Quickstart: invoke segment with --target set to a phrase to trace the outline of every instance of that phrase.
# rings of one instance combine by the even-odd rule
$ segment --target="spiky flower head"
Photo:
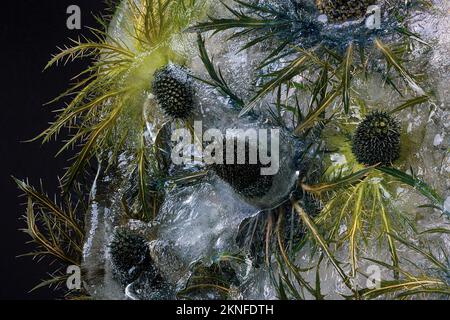
[[[224,160],[224,164],[215,164],[211,166],[213,170],[222,180],[226,182],[238,193],[248,198],[262,197],[271,189],[273,182],[273,176],[262,175],[261,170],[264,167],[259,160],[259,156],[256,164],[250,164],[250,145],[247,140],[245,143],[245,163],[241,164],[238,164],[238,143],[234,143],[234,164],[228,164],[226,160],[227,158],[227,148],[225,142],[223,152]]]
[[[359,163],[367,165],[374,165],[378,164],[385,165],[390,165],[400,157],[400,127],[396,119],[384,112],[376,111],[367,116],[358,127],[354,136],[353,141],[352,150]]]
[[[317,6],[322,13],[326,15],[332,21],[340,22],[362,18],[366,13],[369,6],[375,3],[375,0],[316,0]]]
[[[116,273],[121,281],[126,284],[127,284],[135,280],[140,273],[150,264],[149,246],[145,238],[127,229],[122,228],[116,230],[114,233],[113,238],[109,246],[109,251],[111,256],[111,260]]]
[[[155,96],[158,103],[167,115],[173,117],[173,118],[186,119],[190,116],[194,108],[194,102],[193,100],[194,92],[189,75],[187,74],[187,70],[180,66],[172,64],[170,64],[156,71],[152,86],[154,96]]]

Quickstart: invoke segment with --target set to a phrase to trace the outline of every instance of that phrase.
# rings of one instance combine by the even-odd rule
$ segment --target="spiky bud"
[[[384,112],[376,111],[367,116],[360,125],[359,125],[353,138],[352,150],[358,162],[367,165],[374,165],[378,164],[385,165],[390,165],[400,157],[400,127],[395,118]]]
[[[234,144],[234,164],[230,164],[226,163],[227,153],[226,143],[225,142],[223,152],[224,160],[224,164],[215,164],[211,166],[213,170],[222,180],[226,182],[238,193],[245,197],[252,198],[261,197],[267,194],[267,192],[271,189],[273,182],[273,176],[263,175],[261,173],[261,169],[264,168],[259,159],[259,149],[258,152],[258,159],[256,164],[250,164],[250,150],[249,143],[245,142],[245,163],[241,164],[237,164],[238,160],[237,143]]]
[[[122,283],[127,284],[135,280],[139,275],[150,263],[149,247],[145,238],[127,229],[119,229],[114,232],[112,241],[109,246],[109,251],[111,256],[112,264],[119,279]]]
[[[190,116],[194,108],[194,103],[193,99],[194,93],[190,78],[186,71],[183,67],[171,64],[169,64],[156,72],[152,86],[154,96],[155,96],[158,103],[167,115],[173,117],[173,118],[186,119]]]
[[[375,3],[375,0],[316,0],[316,3],[319,10],[328,17],[331,21],[340,22],[362,18],[365,15],[369,6]]]

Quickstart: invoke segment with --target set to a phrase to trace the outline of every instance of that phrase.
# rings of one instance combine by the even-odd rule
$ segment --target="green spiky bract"
[[[353,139],[352,150],[357,159],[361,164],[370,165],[374,165],[379,164],[389,166],[400,157],[400,128],[396,119],[384,112],[377,111],[368,115],[362,123],[358,127]]]

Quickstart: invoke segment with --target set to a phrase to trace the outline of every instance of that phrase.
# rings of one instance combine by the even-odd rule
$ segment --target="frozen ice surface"
[[[427,62],[425,69],[428,79],[430,89],[436,94],[437,99],[429,112],[423,112],[429,109],[421,109],[403,113],[412,125],[414,133],[412,136],[422,138],[417,140],[417,149],[412,166],[419,169],[421,177],[432,184],[440,193],[446,196],[450,195],[450,140],[449,136],[450,116],[450,35],[448,31],[450,27],[449,13],[450,9],[450,2],[445,0],[432,0],[435,6],[431,11],[418,13],[411,18],[411,29],[416,32],[427,42],[432,46],[431,52],[417,58],[422,62]]]
[[[158,238],[164,241],[168,241],[172,244],[172,248],[181,259],[186,262],[186,268],[193,262],[205,257],[213,257],[225,252],[232,252],[235,248],[234,239],[237,234],[238,227],[242,220],[257,213],[258,209],[237,198],[235,192],[226,184],[214,177],[211,182],[203,182],[197,185],[170,192],[165,202],[158,218],[159,229]],[[165,268],[173,268],[170,264]]]
[[[112,269],[108,255],[108,245],[110,241],[118,215],[112,211],[114,199],[114,195],[108,187],[108,183],[104,183],[98,175],[92,187],[90,209],[87,216],[87,239],[84,246],[82,267],[86,285],[89,294],[96,299],[123,299],[123,294],[120,285],[115,281]],[[106,194],[113,197],[105,196]]]
[[[448,196],[445,201],[444,204],[444,209],[448,212],[450,212],[450,196]]]

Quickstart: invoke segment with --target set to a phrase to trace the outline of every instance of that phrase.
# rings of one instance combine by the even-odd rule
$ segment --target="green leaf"
[[[394,114],[399,112],[403,110],[429,101],[430,97],[427,95],[423,95],[425,96],[416,97],[411,99],[407,101],[401,105],[397,107],[393,110],[388,113],[393,114]]]
[[[421,291],[426,290],[430,292],[439,292],[441,291],[440,287],[444,285],[441,281],[430,279],[408,279],[406,280],[382,281],[380,288],[360,290],[359,294],[361,297],[369,299],[374,299],[379,297],[383,295],[389,294],[401,291],[402,295],[416,293],[418,289]]]
[[[352,185],[359,182],[371,172],[375,167],[370,167],[364,169],[357,172],[341,178],[339,178],[331,182],[317,184],[315,185],[309,185],[303,184],[301,188],[305,191],[314,193],[319,194],[323,192],[334,190],[345,187],[349,185]]]
[[[417,190],[423,195],[429,199],[434,204],[442,210],[443,210],[443,204],[444,200],[438,193],[423,181],[415,177],[394,168],[382,167],[377,167],[377,171],[378,170],[389,175],[399,181],[412,187]]]
[[[295,134],[299,135],[302,132],[307,129],[313,126],[316,121],[320,116],[335,100],[340,94],[340,90],[338,89],[337,89],[328,94],[328,95],[317,109],[308,115],[304,121],[295,129]]]
[[[244,103],[242,99],[237,96],[230,88],[223,77],[219,68],[218,72],[214,66],[213,62],[210,58],[206,49],[205,42],[202,36],[198,34],[197,42],[201,59],[208,73],[212,80],[210,81],[193,76],[197,79],[217,89],[221,93],[226,96],[227,96],[236,103],[239,107],[243,107]]]
[[[257,30],[264,29],[270,30],[273,28],[283,28],[292,23],[292,21],[281,18],[280,13],[260,6],[248,4],[240,1],[235,1],[239,4],[252,10],[260,13],[272,15],[272,17],[264,18],[260,17],[252,17],[234,9],[227,5],[221,0],[222,5],[235,17],[229,18],[219,18],[209,17],[209,21],[200,23],[188,29],[189,32],[202,32],[214,31],[214,33],[237,28],[243,28],[245,33]],[[273,16],[277,16],[279,18],[274,20]]]
[[[376,46],[381,52],[384,56],[388,64],[394,67],[396,70],[409,85],[416,93],[422,96],[426,94],[424,91],[416,82],[413,78],[411,74],[405,69],[401,63],[399,58],[395,56],[395,54],[385,45],[378,38],[375,41]]]
[[[322,249],[339,275],[342,279],[347,287],[352,290],[352,286],[349,278],[341,267],[329,248],[327,243],[323,237],[318,230],[317,226],[315,224],[308,215],[298,203],[294,201],[293,205],[295,210],[311,233],[311,236],[315,239]]]
[[[349,113],[350,105],[350,89],[351,79],[352,77],[351,70],[353,58],[353,44],[350,44],[347,50],[345,57],[343,68],[343,100],[345,113],[347,114]]]
[[[284,287],[283,281],[280,274],[278,282],[278,295],[280,300],[288,300],[288,298],[286,294]]]
[[[309,57],[305,55],[301,55],[284,68],[269,75],[273,78],[262,86],[262,87],[248,105],[244,107],[239,116],[241,117],[251,111],[256,105],[259,100],[267,94],[272,91],[278,88],[279,86],[284,84],[302,72],[305,68],[305,64],[309,61]]]
[[[417,252],[425,257],[437,267],[443,271],[446,272],[448,271],[448,267],[437,259],[431,252],[427,252],[416,245],[396,235],[392,234],[389,235],[404,245]]]
[[[431,228],[433,229],[429,229],[419,232],[420,235],[427,234],[449,234],[450,236],[450,231],[449,229],[441,228]]]

